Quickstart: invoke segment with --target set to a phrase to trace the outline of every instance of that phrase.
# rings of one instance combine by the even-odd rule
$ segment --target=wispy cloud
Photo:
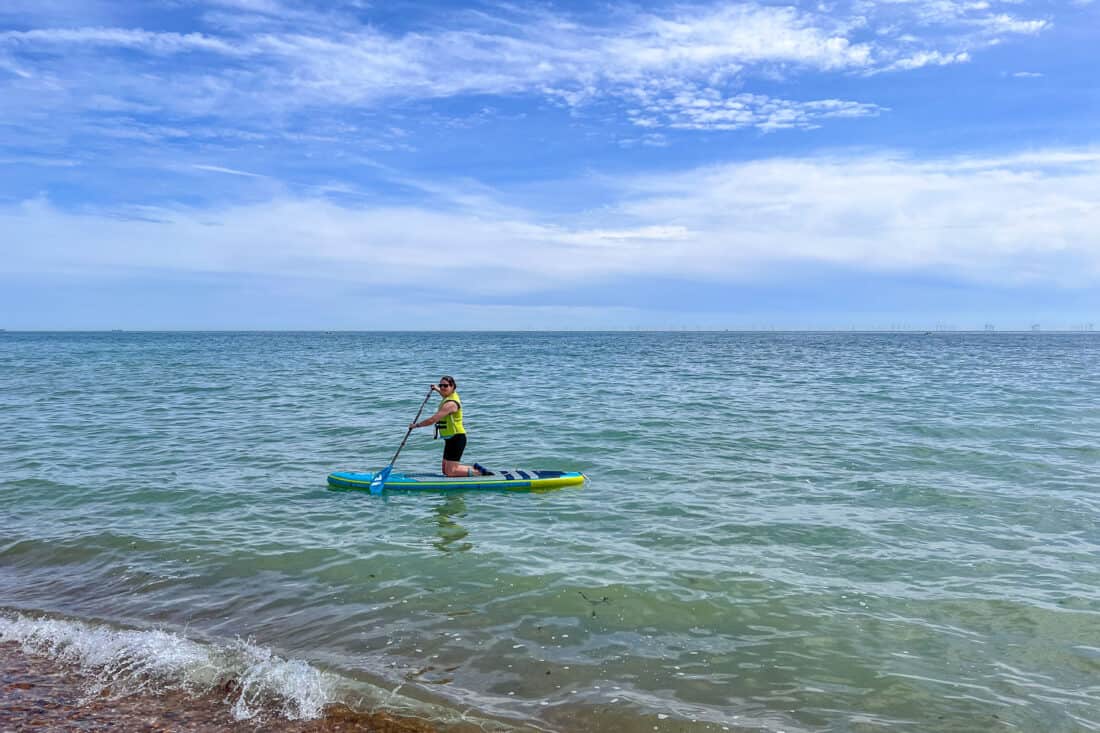
[[[925,273],[996,284],[1032,280],[1054,288],[1096,284],[1100,259],[1095,243],[1100,162],[1082,98],[1079,60],[1095,38],[1092,9],[1074,1],[1036,6],[1012,0],[844,0],[814,3],[706,0],[611,4],[430,3],[398,7],[358,0],[157,0],[8,0],[0,4],[0,156],[0,272],[97,278],[157,272],[190,284],[211,274],[220,282],[293,280],[312,291],[454,283],[438,296],[459,305],[489,294],[678,278],[689,284],[751,282],[756,273],[840,271],[872,279],[884,273]],[[1040,72],[1047,72],[1043,105],[1022,105],[1015,99]],[[442,242],[463,256],[444,262],[435,256]]]
[[[925,161],[885,156],[760,161],[695,170],[683,175],[634,181],[632,201],[620,210],[625,217],[649,220],[655,217],[682,222],[700,234],[693,262],[724,262],[728,274],[769,261],[812,261],[870,270],[933,271],[960,277],[1000,282],[1035,280],[1060,284],[1095,284],[1100,275],[1100,251],[1089,231],[1100,224],[1100,205],[1089,191],[1100,182],[1100,153],[1090,150],[1031,153],[993,158],[962,157]]]
[[[29,79],[33,74],[25,67],[15,62],[10,56],[5,54],[0,54],[0,71],[5,71],[23,79]]]
[[[123,220],[103,214],[66,212],[39,198],[0,210],[0,225],[6,233],[0,271],[120,274],[144,268],[180,272],[229,272],[409,286],[427,281],[444,283],[442,296],[554,288],[589,281],[660,275],[730,282],[797,264],[824,264],[859,272],[926,273],[992,283],[1037,282],[1055,286],[1096,286],[1100,278],[1100,251],[1094,239],[1100,228],[1100,154],[1094,150],[1055,150],[989,158],[959,157],[921,162],[902,156],[864,155],[796,160],[781,158],[697,168],[674,174],[617,180],[610,205],[551,218],[504,204],[486,205],[486,194],[476,199],[450,195],[451,206],[341,206],[319,199],[281,197],[261,203],[204,210],[156,207],[143,210],[144,220]],[[441,241],[463,257],[444,261],[434,256]]]
[[[965,63],[970,61],[970,54],[966,52],[952,53],[943,53],[936,51],[924,51],[900,59],[883,68],[883,71],[911,70],[929,66],[944,66],[952,64]]]
[[[865,14],[870,26],[876,28],[875,63],[867,73],[908,71],[928,66],[941,66],[970,62],[976,53],[1002,43],[1011,36],[1034,35],[1050,29],[1053,25],[1049,18],[1027,18],[1016,14],[1023,6],[1013,0],[857,0],[854,9]]]
[[[997,35],[1014,34],[1030,35],[1039,33],[1051,26],[1050,20],[1042,19],[1029,20],[1017,18],[1004,13],[977,19],[975,23],[989,33]]]
[[[52,28],[21,31],[0,31],[0,44],[19,50],[24,48],[35,49],[56,45],[69,46],[76,44],[141,50],[153,54],[174,54],[193,51],[204,51],[233,56],[246,54],[245,50],[230,43],[199,33],[152,32],[138,29],[110,28]]]
[[[813,129],[827,119],[875,116],[887,110],[877,105],[833,99],[801,102],[772,98],[765,95],[743,93],[726,98],[715,90],[686,87],[671,95],[643,96],[639,101],[640,107],[627,111],[634,124],[644,127],[663,127],[699,130],[732,130],[753,127],[766,131],[785,129]]]
[[[1005,35],[1037,33],[1049,27],[1049,20],[1021,18],[999,11],[990,2],[902,2],[813,10],[746,2],[639,12],[622,7],[601,23],[586,23],[549,11],[501,7],[496,18],[470,12],[456,14],[450,22],[402,32],[366,23],[351,5],[321,12],[264,0],[211,0],[197,19],[205,26],[187,33],[132,27],[45,27],[0,32],[0,65],[23,82],[0,89],[29,108],[80,113],[92,109],[88,99],[109,98],[189,118],[204,116],[240,120],[311,108],[378,108],[396,103],[471,95],[540,95],[578,109],[601,99],[616,102],[638,125],[695,129],[810,128],[830,118],[875,115],[884,111],[870,102],[838,99],[783,99],[746,88],[756,82],[805,73],[893,72],[968,62],[972,53]],[[167,64],[167,57],[187,55],[187,63]],[[929,23],[948,27],[941,34],[928,31]],[[41,96],[44,83],[53,91]]]
[[[703,69],[711,73],[761,63],[791,63],[824,70],[860,67],[872,62],[872,49],[868,44],[854,43],[845,36],[846,25],[821,16],[808,15],[793,8],[762,6],[751,4],[731,4],[711,9],[687,11],[671,16],[646,15],[641,17],[623,34],[605,39],[596,52],[621,71],[678,68]]]
[[[230,175],[253,178],[268,178],[264,175],[219,166],[203,164],[193,164],[191,167],[196,170],[219,173]]]

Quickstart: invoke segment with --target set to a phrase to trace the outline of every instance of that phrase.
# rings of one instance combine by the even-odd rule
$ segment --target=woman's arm
[[[458,410],[458,404],[452,400],[448,400],[442,404],[437,412],[431,416],[420,422],[415,422],[410,424],[410,428],[418,428],[432,425]]]

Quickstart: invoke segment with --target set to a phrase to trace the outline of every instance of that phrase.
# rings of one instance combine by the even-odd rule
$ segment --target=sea
[[[1085,333],[484,332],[3,333],[0,343],[0,640],[77,667],[110,688],[201,693],[232,679],[225,703],[237,718],[276,728],[280,719],[314,719],[336,704],[421,717],[442,729],[641,732],[766,731],[1100,731],[1100,335]],[[329,490],[325,476],[334,470],[376,471],[390,462],[428,390],[443,374],[456,379],[470,439],[464,460],[489,467],[573,470],[588,476],[584,487],[542,492],[366,492]],[[419,429],[395,461],[397,471],[438,471],[443,443]]]

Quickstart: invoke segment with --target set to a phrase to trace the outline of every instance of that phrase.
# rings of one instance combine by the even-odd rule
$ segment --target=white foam
[[[320,717],[326,704],[334,701],[336,680],[303,661],[282,659],[268,649],[243,641],[224,646],[201,644],[176,634],[159,630],[121,630],[75,621],[0,613],[0,641],[18,642],[25,651],[51,657],[76,666],[93,677],[90,697],[108,687],[117,692],[127,693],[176,689],[199,695],[227,686],[232,715],[239,720],[255,718],[264,710],[274,710],[289,719],[310,719]]]
[[[303,660],[285,660],[264,647],[240,640],[224,644],[196,642],[177,633],[160,630],[125,630],[98,624],[0,610],[0,642],[18,642],[26,652],[51,657],[75,666],[92,678],[86,694],[89,700],[109,688],[112,695],[178,690],[194,696],[215,692],[222,695],[236,720],[262,720],[275,714],[294,720],[319,718],[329,703],[354,701],[353,708],[380,709],[442,724],[461,724],[489,732],[513,730],[512,725],[475,716],[471,711],[420,701],[398,693],[404,682],[391,690],[320,671]]]

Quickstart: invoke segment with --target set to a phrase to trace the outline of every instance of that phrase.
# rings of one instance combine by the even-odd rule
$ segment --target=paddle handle
[[[413,429],[410,425],[402,441],[389,465],[392,467],[395,463],[399,454],[405,445],[409,436]],[[430,398],[434,390],[429,389],[427,394],[419,409],[413,422],[414,424],[419,421],[422,412],[427,402]]]

